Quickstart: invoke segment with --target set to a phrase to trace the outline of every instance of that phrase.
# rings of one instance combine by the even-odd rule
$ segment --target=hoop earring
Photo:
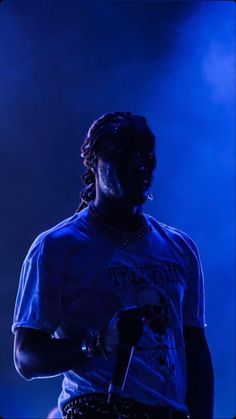
[[[148,194],[148,198],[149,200],[153,200],[153,195],[150,191]]]

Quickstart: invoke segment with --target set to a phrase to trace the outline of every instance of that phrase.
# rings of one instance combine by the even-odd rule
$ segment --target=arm
[[[213,419],[214,388],[214,377],[212,361],[205,334],[204,328],[185,326],[184,329],[184,333],[187,368],[187,382],[186,403],[189,410],[191,419]]]
[[[16,368],[20,375],[29,380],[35,378],[53,376],[77,367],[86,360],[86,357],[81,349],[81,341],[80,337],[71,339],[53,339],[47,329],[55,331],[61,322],[62,314],[62,306],[63,297],[62,293],[64,281],[65,261],[73,243],[73,237],[62,233],[59,237],[51,235],[36,240],[31,247],[24,262],[22,267],[14,314],[13,325],[13,332],[15,333],[14,346],[14,360]]]
[[[81,349],[84,336],[71,339],[55,339],[51,337],[49,333],[36,329],[21,327],[16,329],[14,344],[14,361],[17,370],[22,377],[28,380],[35,378],[41,378],[55,376],[71,369],[75,370],[90,360],[94,356],[105,356],[106,358],[120,350],[135,345],[142,335],[143,327],[143,323],[141,319],[140,310],[132,307],[129,309],[122,310],[114,315],[106,330],[102,332],[102,343],[99,338],[99,346],[95,343],[94,339],[89,343],[90,351],[90,355]]]
[[[14,344],[14,360],[17,371],[21,376],[27,380],[30,380],[34,378],[40,378],[54,376],[64,372],[68,370],[78,368],[78,366],[88,361],[88,359],[81,349],[81,339],[57,339],[51,338],[50,334],[36,329],[20,327],[16,329]]]

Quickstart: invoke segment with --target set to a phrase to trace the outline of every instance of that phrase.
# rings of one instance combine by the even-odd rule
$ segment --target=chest
[[[88,327],[103,327],[117,311],[129,306],[140,305],[153,305],[161,307],[174,306],[177,311],[181,311],[181,307],[187,274],[182,260],[175,255],[170,249],[161,243],[147,243],[140,248],[139,244],[129,248],[113,247],[83,249],[72,254],[69,260],[63,293],[63,302],[66,319],[77,323],[81,322]]]

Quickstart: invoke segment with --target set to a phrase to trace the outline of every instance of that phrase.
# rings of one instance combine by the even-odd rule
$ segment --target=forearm
[[[197,344],[194,350],[193,347],[191,353],[187,353],[187,386],[186,401],[190,414],[191,419],[213,419],[214,391],[214,375],[212,362],[210,352],[207,345],[201,348]]]
[[[15,364],[18,371],[24,378],[29,380],[35,378],[40,378],[54,376],[69,370],[77,368],[87,362],[89,362],[88,359],[81,349],[81,341],[72,339],[56,339],[48,338],[50,339],[35,342],[31,342],[25,345],[24,348],[20,348],[16,351],[15,360]]]

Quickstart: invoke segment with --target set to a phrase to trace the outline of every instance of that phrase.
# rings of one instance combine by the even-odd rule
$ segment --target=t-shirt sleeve
[[[205,318],[205,300],[204,281],[204,277],[200,258],[198,249],[194,242],[188,237],[184,239],[187,241],[189,247],[188,258],[188,270],[189,274],[184,296],[183,307],[183,324],[187,326],[200,327],[206,327]]]
[[[34,242],[29,251],[22,266],[15,306],[12,328],[14,334],[17,327],[26,327],[39,329],[47,332],[52,333],[56,330],[60,322],[61,316],[61,301],[62,277],[60,263],[56,250],[54,250],[51,239],[43,238]]]

